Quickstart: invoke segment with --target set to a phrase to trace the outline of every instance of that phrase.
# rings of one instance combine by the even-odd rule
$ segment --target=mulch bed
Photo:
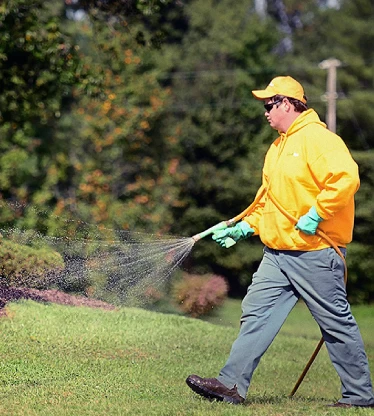
[[[41,290],[25,288],[5,287],[0,287],[0,316],[6,315],[6,311],[5,307],[8,302],[24,299],[28,299],[39,302],[47,302],[75,306],[83,306],[108,310],[114,310],[115,306],[99,300],[87,298],[88,297],[71,295],[58,290]]]

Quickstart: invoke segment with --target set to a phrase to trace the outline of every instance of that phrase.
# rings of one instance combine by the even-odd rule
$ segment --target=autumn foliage
[[[222,305],[228,294],[228,285],[223,277],[215,275],[191,275],[185,274],[182,280],[176,282],[173,288],[173,293],[174,299],[177,303],[182,311],[192,317],[197,317],[211,313],[213,309]]]

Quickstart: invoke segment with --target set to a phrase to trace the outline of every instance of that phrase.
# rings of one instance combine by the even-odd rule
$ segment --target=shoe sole
[[[220,395],[209,390],[205,388],[200,385],[196,384],[191,380],[188,377],[186,380],[187,385],[196,393],[202,396],[211,400],[216,400],[226,402],[232,404],[241,404],[241,402],[229,396]]]

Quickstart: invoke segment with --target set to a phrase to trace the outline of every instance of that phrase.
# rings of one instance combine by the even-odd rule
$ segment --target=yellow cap
[[[254,97],[261,100],[270,98],[276,95],[282,95],[286,97],[294,98],[306,104],[306,99],[303,88],[299,82],[289,76],[280,76],[273,79],[264,90],[257,90],[251,91]]]

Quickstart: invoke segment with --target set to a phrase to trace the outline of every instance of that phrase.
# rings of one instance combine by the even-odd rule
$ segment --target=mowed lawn
[[[208,401],[192,393],[185,383],[185,378],[192,373],[214,378],[225,361],[238,331],[240,312],[240,301],[229,300],[223,308],[210,318],[211,322],[131,308],[125,308],[112,311],[37,303],[30,301],[7,305],[8,317],[0,317],[0,415],[78,415],[159,415],[163,416],[192,415],[274,415],[341,415],[343,410],[331,409],[325,406],[341,397],[339,381],[329,361],[325,348],[321,351],[294,398],[288,396],[320,338],[318,328],[303,305],[297,305],[278,336],[265,355],[254,375],[250,391],[244,405],[240,406]],[[369,357],[372,372],[374,373],[374,307],[359,306],[353,310],[360,325]],[[373,414],[369,409],[345,410],[350,414]]]

